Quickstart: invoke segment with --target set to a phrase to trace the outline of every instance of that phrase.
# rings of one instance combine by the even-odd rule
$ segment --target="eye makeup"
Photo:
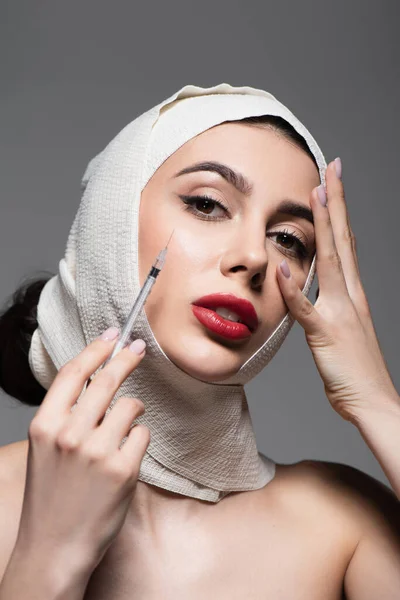
[[[199,219],[214,222],[218,222],[226,219],[226,216],[212,216],[210,213],[217,207],[225,213],[228,213],[228,208],[222,202],[207,195],[178,195],[185,205],[187,210]],[[299,260],[303,261],[312,256],[312,251],[296,232],[291,232],[287,229],[269,232],[265,235],[270,238],[276,236],[281,239],[281,244],[278,241],[279,248],[287,255]],[[282,244],[289,242],[292,246],[286,249]],[[209,213],[202,212],[202,210],[209,210]],[[295,250],[291,250],[294,244]],[[198,208],[202,205],[202,209]]]

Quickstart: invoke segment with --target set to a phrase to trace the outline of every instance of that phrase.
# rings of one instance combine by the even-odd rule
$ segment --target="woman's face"
[[[187,373],[204,381],[221,381],[234,374],[241,366],[267,339],[288,311],[276,278],[276,267],[285,257],[300,288],[304,286],[315,250],[314,225],[299,210],[295,216],[280,206],[289,200],[311,212],[309,199],[312,189],[320,183],[318,169],[306,153],[270,129],[235,123],[225,123],[210,129],[190,140],[169,157],[154,174],[142,192],[139,221],[139,278],[142,285],[154,260],[175,230],[168,251],[165,264],[145,305],[145,312],[156,339],[170,360]],[[194,308],[194,303],[204,295],[227,293],[252,303],[258,317],[258,326],[241,339],[232,339],[210,328],[204,323],[204,314],[215,317],[215,311]],[[217,163],[235,172],[242,189],[237,189],[233,181],[212,170],[200,170],[178,175],[180,171],[201,163]]]

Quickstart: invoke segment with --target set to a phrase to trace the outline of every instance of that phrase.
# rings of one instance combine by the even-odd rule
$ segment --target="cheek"
[[[209,272],[215,262],[211,254],[211,247],[206,245],[200,236],[193,235],[185,228],[176,225],[174,231],[168,250],[165,264],[159,278],[163,277],[163,281],[171,287],[170,295],[174,295],[174,289],[177,287],[181,288],[186,285],[189,289],[194,287],[202,273]]]
[[[157,209],[149,197],[149,202],[141,206],[139,218],[139,280],[142,287],[156,257],[170,239],[165,263],[159,275],[145,306],[145,311],[149,319],[155,324],[160,309],[169,311],[177,303],[177,299],[189,296],[197,278],[198,273],[204,269],[204,262],[210,263],[205,253],[205,249],[210,246],[204,243],[202,239],[190,226],[187,215],[172,209],[166,210],[161,202]]]
[[[169,249],[167,254],[166,261],[163,268],[159,274],[151,293],[146,302],[144,309],[150,325],[159,341],[165,342],[163,335],[167,333],[173,327],[179,322],[182,316],[182,312],[188,303],[193,285],[193,278],[195,278],[194,267],[190,258],[185,251],[185,247],[176,242],[174,247]]]
[[[162,244],[168,242],[167,233],[170,229],[167,225],[165,219],[160,218],[156,206],[152,207],[150,202],[147,203],[142,199],[139,216],[139,241],[138,245],[139,259],[139,278],[140,284],[142,287],[151,267],[159,253],[163,248]],[[167,262],[169,256],[167,252]]]
[[[311,257],[309,261],[307,261],[306,265],[305,263],[303,268],[299,268],[297,272],[294,272],[294,276],[297,283],[301,290],[304,286],[307,280],[311,267],[313,259],[313,257]]]
[[[185,212],[161,199],[156,205],[152,194],[149,198],[147,193],[142,199],[140,208],[139,221],[139,276],[140,284],[143,285],[145,278],[158,254],[164,247],[172,235],[168,248],[165,265],[157,280],[164,278],[167,274],[171,282],[176,277],[180,279],[202,270],[203,262],[209,262],[207,254],[212,246],[205,238],[204,231],[199,231],[195,220],[190,218]]]

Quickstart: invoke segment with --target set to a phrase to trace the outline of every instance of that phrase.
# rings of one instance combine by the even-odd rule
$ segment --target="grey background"
[[[362,277],[385,358],[396,386],[400,390],[397,343],[399,336],[398,222],[399,218],[398,165],[400,128],[397,111],[400,104],[399,74],[398,1],[265,1],[139,2],[94,0],[59,2],[41,0],[14,2],[3,0],[0,5],[1,150],[0,299],[2,304],[25,276],[44,269],[56,272],[79,201],[79,183],[86,165],[128,122],[187,83],[208,86],[223,82],[260,87],[273,93],[299,117],[317,139],[328,161],[340,155],[352,226],[356,234]],[[277,461],[288,463],[308,458],[348,463],[388,483],[374,456],[355,427],[339,417],[330,406],[300,325],[296,323],[283,347],[266,370],[246,387],[259,449]],[[37,409],[25,407],[3,394],[0,406],[0,446],[26,438],[28,426]],[[316,281],[310,298],[315,297]]]

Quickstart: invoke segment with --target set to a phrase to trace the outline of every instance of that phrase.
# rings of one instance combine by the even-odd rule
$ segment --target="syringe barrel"
[[[121,332],[121,336],[114,347],[112,352],[103,365],[103,369],[109,361],[121,350],[125,347],[130,340],[132,333],[132,328],[150,293],[151,289],[157,279],[150,272],[134,304],[125,324],[123,332]]]

